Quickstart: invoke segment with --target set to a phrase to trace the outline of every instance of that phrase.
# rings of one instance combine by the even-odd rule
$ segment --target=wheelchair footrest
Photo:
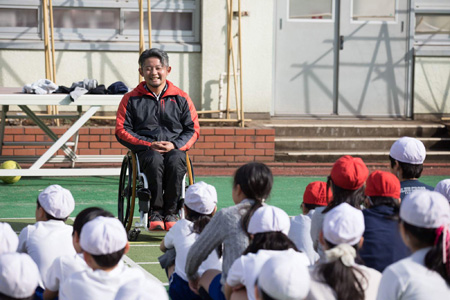
[[[139,210],[147,213],[150,209],[150,205],[151,193],[149,189],[146,188],[142,188],[138,190],[137,193],[139,200]]]

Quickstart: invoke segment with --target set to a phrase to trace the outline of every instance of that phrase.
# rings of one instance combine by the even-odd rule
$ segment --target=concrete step
[[[374,150],[372,151],[360,151],[356,150],[350,151],[351,150],[341,151],[337,150],[333,151],[326,151],[322,150],[308,151],[275,151],[275,160],[278,162],[315,162],[332,163],[340,157],[344,155],[351,155],[356,157],[360,157],[366,162],[389,162],[389,150],[385,151]],[[450,161],[450,151],[427,151],[427,154],[425,162],[446,162]]]
[[[389,151],[390,147],[399,137],[299,137],[285,136],[283,137],[275,137],[275,151],[298,151],[319,150],[362,151],[371,151],[375,150],[380,151]],[[427,150],[450,150],[450,137],[418,137],[424,144]]]
[[[445,125],[436,123],[428,124],[412,123],[414,124],[396,123],[395,122],[388,124],[366,124],[356,123],[354,124],[322,123],[317,122],[313,124],[264,124],[265,127],[275,129],[275,136],[301,136],[306,137],[310,136],[317,137],[393,137],[409,136],[420,137],[445,136],[448,136],[448,132]]]

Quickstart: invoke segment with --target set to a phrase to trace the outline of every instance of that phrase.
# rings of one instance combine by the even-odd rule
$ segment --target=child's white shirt
[[[74,255],[67,255],[56,258],[50,268],[48,269],[46,278],[44,278],[44,284],[46,289],[53,291],[58,291],[63,283],[71,274],[85,270],[89,268],[84,259],[82,253],[78,253]]]
[[[228,285],[233,287],[241,284],[245,285],[248,299],[251,300],[255,299],[254,288],[255,283],[258,276],[262,267],[267,260],[273,257],[280,255],[287,255],[291,252],[297,252],[291,248],[287,250],[276,251],[274,250],[260,250],[256,253],[249,253],[238,258],[234,262],[229,270],[226,282]],[[303,253],[301,252],[305,267],[310,265],[308,257]]]
[[[417,251],[408,257],[388,266],[383,272],[380,285],[379,286],[377,299],[411,299],[415,300],[422,299],[450,299],[450,287],[442,277],[436,272],[429,269],[425,266],[424,260],[426,255],[431,248],[427,247]]]
[[[75,255],[76,253],[72,241],[72,237],[73,227],[66,224],[62,221],[54,220],[49,220],[47,221],[41,221],[37,222],[33,225],[29,225],[22,230],[19,236],[19,241],[18,252],[29,254],[36,263],[39,269],[42,279],[45,278],[48,270],[56,258],[65,255]],[[40,282],[40,286],[44,288],[43,282]]]
[[[311,230],[311,220],[315,210],[310,210],[307,215],[299,215],[291,218],[291,223],[290,230],[288,236],[294,243],[299,250],[303,252],[307,255],[312,265],[319,259],[319,254],[314,250],[313,243],[310,232]]]
[[[59,299],[64,300],[91,300],[89,299],[113,300],[119,289],[124,285],[144,277],[144,273],[137,269],[130,268],[120,261],[116,267],[112,271],[108,272],[101,270],[94,270],[90,268],[80,272],[74,273],[67,278],[60,287],[59,294]]]
[[[166,248],[175,248],[176,252],[175,267],[175,273],[183,279],[183,280],[188,281],[185,271],[186,261],[189,250],[199,236],[198,234],[193,232],[193,223],[186,219],[181,219],[169,230],[164,238],[164,244]],[[201,276],[206,270],[211,269],[222,270],[222,260],[218,258],[217,251],[212,251],[204,262],[201,264],[198,270],[198,275]]]

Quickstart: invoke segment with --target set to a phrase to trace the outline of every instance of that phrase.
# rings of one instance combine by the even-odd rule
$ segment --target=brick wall
[[[227,127],[223,128],[207,127],[201,127],[201,137],[189,152],[192,161],[204,164],[225,163],[239,163],[251,161],[273,162],[275,145],[274,141],[275,133],[273,129],[255,128],[239,128]],[[80,132],[77,154],[82,155],[126,155],[127,149],[117,142],[114,133],[114,127],[83,127]],[[51,140],[40,128],[32,126],[27,127],[5,127],[4,142],[50,142]],[[2,156],[16,156],[25,155],[29,156],[42,155],[49,146],[9,146],[3,145]],[[68,128],[63,128],[51,127],[51,130],[58,136],[62,135]],[[57,155],[64,155],[63,151],[59,150]],[[72,137],[70,141],[74,141]]]

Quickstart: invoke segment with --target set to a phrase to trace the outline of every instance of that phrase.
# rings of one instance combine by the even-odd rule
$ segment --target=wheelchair
[[[150,210],[150,199],[144,199],[146,194],[141,191],[148,191],[148,182],[147,178],[143,172],[141,172],[138,157],[133,151],[128,151],[122,162],[119,181],[118,200],[118,218],[124,226],[128,235],[128,238],[131,242],[137,240],[142,228],[148,231],[148,213]],[[194,174],[191,161],[190,160],[187,151],[186,153],[187,172],[182,182],[182,191],[181,198],[178,203],[179,213],[180,218],[184,218],[183,201],[184,203],[185,192],[188,186],[194,183]],[[137,197],[139,200],[140,221],[135,223],[134,230],[132,228],[136,199]]]

